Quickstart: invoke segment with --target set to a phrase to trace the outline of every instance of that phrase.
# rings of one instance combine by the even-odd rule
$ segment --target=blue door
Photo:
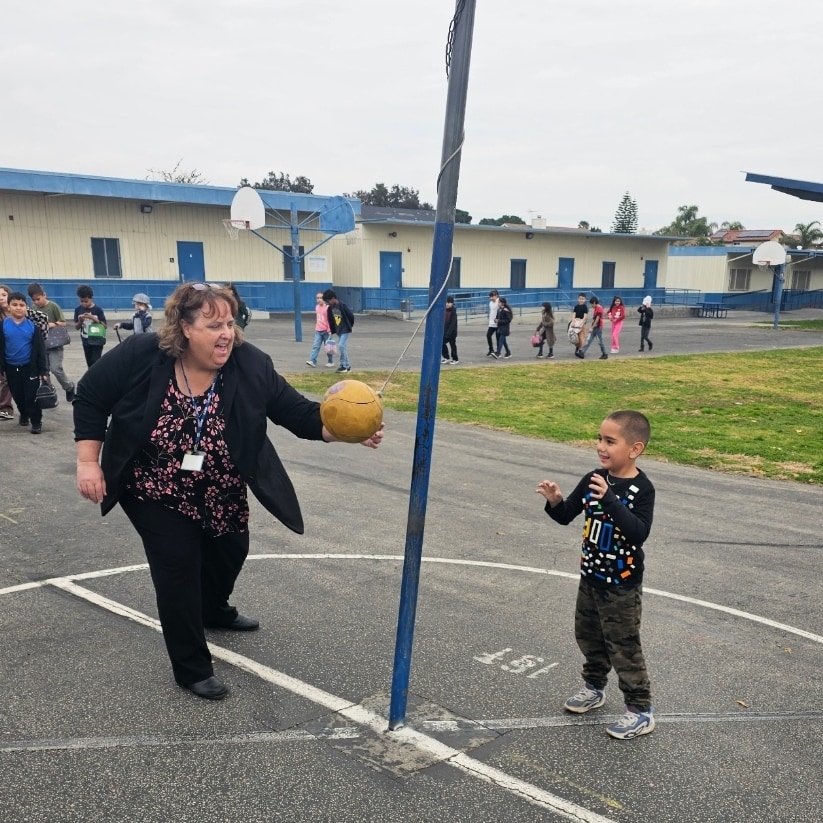
[[[644,290],[647,292],[657,288],[657,284],[658,260],[645,260],[644,277]]]
[[[205,281],[205,273],[203,243],[190,241],[178,241],[177,246],[178,266],[180,281]]]
[[[380,251],[380,285],[381,289],[400,289],[402,285],[402,252],[390,252]]]
[[[565,258],[561,257],[558,261],[558,282],[557,286],[560,291],[571,292],[573,288],[574,262],[574,258]]]

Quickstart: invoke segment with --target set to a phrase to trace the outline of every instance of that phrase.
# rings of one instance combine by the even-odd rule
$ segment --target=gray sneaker
[[[608,726],[606,730],[607,734],[614,738],[621,739],[629,739],[652,732],[656,725],[651,706],[645,713],[627,705],[625,714],[616,721]]]
[[[568,711],[573,713],[582,714],[599,707],[605,703],[605,692],[595,688],[586,682],[578,693],[567,699],[563,707]]]

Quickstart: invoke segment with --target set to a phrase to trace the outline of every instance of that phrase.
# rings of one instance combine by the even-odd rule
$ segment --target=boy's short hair
[[[32,299],[40,295],[44,295],[45,293],[43,287],[38,283],[34,282],[29,284],[27,288],[27,292]]]
[[[641,441],[646,446],[650,440],[651,430],[650,423],[646,416],[640,412],[633,410],[618,410],[608,415],[606,419],[611,420],[619,426],[626,440],[632,443]]]
[[[449,303],[454,304],[454,297],[450,295],[446,297],[446,301],[447,305]]]
[[[337,296],[333,289],[326,289],[323,293],[323,300],[327,302],[333,299],[337,299]]]
[[[26,297],[22,292],[17,291],[13,291],[8,294],[7,302],[10,303],[15,300],[24,302],[28,305]]]
[[[82,299],[85,298],[93,298],[94,294],[92,288],[87,285],[80,285],[76,291],[77,297]]]
[[[489,293],[489,297],[495,297],[499,296],[499,292],[496,290],[491,290]]]

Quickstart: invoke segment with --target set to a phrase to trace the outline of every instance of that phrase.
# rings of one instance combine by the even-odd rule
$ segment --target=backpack
[[[103,323],[95,321],[90,323],[86,329],[88,345],[95,346],[104,346],[106,341],[106,327]]]
[[[579,333],[585,324],[585,318],[574,318],[570,323],[567,330],[568,339],[570,343],[577,345],[579,342]]]
[[[49,329],[49,323],[48,318],[44,313],[28,307],[27,312],[27,316],[39,329],[44,340],[45,341],[48,335]]]

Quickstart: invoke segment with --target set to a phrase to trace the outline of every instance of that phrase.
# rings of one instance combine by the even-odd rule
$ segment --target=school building
[[[258,236],[242,229],[233,241],[224,227],[236,189],[222,187],[0,168],[0,281],[20,290],[36,279],[64,309],[76,304],[75,288],[82,283],[93,286],[96,302],[109,310],[129,309],[134,292],[146,292],[157,307],[181,281],[233,282],[253,310],[290,313],[299,299],[302,311],[312,311],[315,291],[331,286],[356,311],[411,311],[427,305],[435,212],[369,208],[350,200],[357,221],[354,230],[338,235],[325,234],[317,217],[333,198],[259,189],[267,210],[267,226]],[[617,293],[630,305],[651,293],[657,305],[668,303],[694,305],[707,300],[768,311],[772,274],[751,264],[755,243],[705,247],[672,245],[676,238],[642,234],[612,234],[549,226],[539,217],[529,225],[484,226],[456,224],[448,290],[481,307],[488,290],[495,287],[518,304],[535,306],[546,299],[561,307],[574,303],[577,293],[596,294],[606,303]],[[823,263],[816,252],[791,250],[787,261],[786,300],[823,294]],[[299,223],[299,282],[295,284],[290,221]]]

